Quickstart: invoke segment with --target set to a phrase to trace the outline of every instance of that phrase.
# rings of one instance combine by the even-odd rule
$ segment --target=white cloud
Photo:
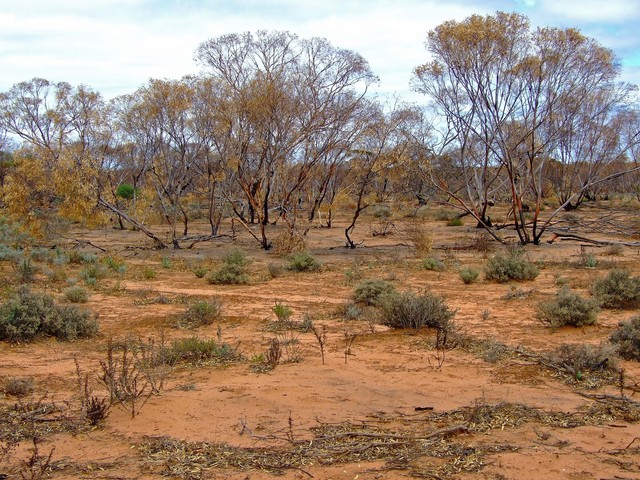
[[[602,23],[603,22],[624,22],[636,18],[640,15],[640,1],[636,0],[608,0],[604,2],[600,0],[541,0],[540,7],[549,15],[562,17],[573,21],[580,22]]]

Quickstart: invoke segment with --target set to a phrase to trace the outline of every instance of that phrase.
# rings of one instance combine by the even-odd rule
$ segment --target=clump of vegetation
[[[199,266],[194,267],[193,272],[197,278],[204,278],[206,275],[208,271],[206,267],[202,265],[197,265]]]
[[[198,301],[190,305],[186,310],[179,318],[177,322],[178,326],[184,328],[196,328],[202,326],[211,324],[222,317],[222,302],[216,298]]]
[[[23,283],[27,283],[32,282],[36,273],[37,269],[31,258],[27,257],[20,257],[14,264],[14,269],[16,273],[18,280]]]
[[[92,264],[97,263],[98,259],[96,255],[91,253],[83,252],[77,250],[73,250],[68,253],[68,258],[70,263],[75,264]]]
[[[103,279],[106,275],[106,269],[101,265],[97,263],[90,263],[85,265],[80,272],[80,277],[84,280],[86,284],[91,286],[95,285],[98,279]]]
[[[555,300],[540,302],[537,306],[536,318],[554,328],[558,328],[564,326],[572,326],[579,327],[588,325],[592,325],[596,323],[599,309],[597,303],[592,300],[584,298],[578,294],[573,292],[566,285],[557,294]]]
[[[502,298],[505,300],[516,300],[526,298],[530,296],[535,293],[535,289],[523,289],[515,286],[511,286],[509,290]]]
[[[363,303],[367,305],[378,306],[382,304],[385,298],[390,295],[396,294],[396,288],[390,283],[383,280],[365,280],[357,285],[355,289],[354,288],[353,298],[355,302]]]
[[[603,344],[596,346],[585,344],[565,344],[557,348],[550,356],[551,363],[558,366],[564,371],[570,374],[577,381],[589,380],[596,385],[601,380],[613,380],[619,372],[617,368],[617,360],[615,352],[611,345]]]
[[[241,357],[236,348],[232,347],[226,343],[213,339],[201,339],[197,337],[191,337],[182,339],[176,340],[169,346],[165,347],[161,355],[168,365],[174,366],[179,363],[189,363],[196,364],[226,362],[239,361]]]
[[[479,276],[480,271],[474,268],[470,267],[466,267],[459,270],[459,275],[462,281],[466,284],[470,284],[476,281]]]
[[[604,252],[605,255],[614,256],[619,256],[623,255],[624,251],[624,249],[623,245],[617,244],[612,244],[607,247]]]
[[[234,249],[227,254],[223,259],[223,265],[219,270],[209,273],[206,277],[207,282],[213,284],[233,284],[238,285],[251,283],[246,271],[249,261],[244,253],[238,249]]]
[[[34,382],[32,378],[10,378],[5,382],[4,391],[6,395],[17,397],[22,397],[31,394],[34,390]]]
[[[363,310],[359,306],[352,302],[348,302],[341,307],[338,312],[345,320],[357,320],[361,319],[363,314]]]
[[[631,277],[629,271],[625,269],[615,269],[610,271],[607,277],[596,280],[592,287],[592,292],[598,301],[601,307],[615,309],[635,309],[640,307],[640,277]]]
[[[447,225],[452,227],[463,226],[463,220],[458,215],[447,222]]]
[[[380,205],[375,205],[372,210],[372,214],[374,218],[378,218],[380,219],[387,218],[391,218],[392,216],[392,212],[389,206],[382,204],[378,204]]]
[[[415,253],[418,258],[426,255],[431,252],[433,245],[433,240],[425,224],[415,222],[408,225],[402,232],[404,238],[407,243],[415,248]]]
[[[285,304],[280,302],[276,302],[272,310],[276,317],[279,322],[288,322],[293,314],[293,310],[289,306]]]
[[[269,263],[267,267],[268,269],[269,275],[273,278],[277,278],[283,275],[285,271],[285,269],[283,265],[279,263]]]
[[[74,303],[85,303],[89,300],[90,294],[87,289],[80,286],[71,286],[64,291],[64,295],[67,301]]]
[[[294,252],[300,252],[304,251],[308,248],[308,244],[306,236],[296,230],[292,232],[288,229],[280,233],[273,239],[273,250],[276,255],[281,256],[290,254]]]
[[[167,256],[163,256],[161,260],[161,265],[163,269],[171,269],[172,265],[171,259]]]
[[[156,278],[157,273],[156,270],[149,266],[144,266],[142,272],[143,278],[147,280],[151,280]]]
[[[123,259],[113,256],[108,256],[104,261],[107,267],[117,273],[124,273],[126,270],[126,266]]]
[[[524,258],[525,252],[521,249],[512,249],[505,255],[496,255],[490,258],[485,268],[485,278],[488,280],[494,280],[500,283],[505,283],[511,280],[522,281],[535,279],[539,273],[539,269],[532,263]]]
[[[427,270],[440,272],[445,270],[445,265],[443,261],[438,258],[434,257],[428,257],[423,260],[423,267]]]
[[[74,306],[58,306],[50,295],[35,293],[23,288],[12,298],[0,306],[0,340],[7,340],[13,342],[30,341],[39,336],[52,336],[62,340],[71,340],[95,335],[98,330],[98,324],[96,318],[89,313]]]
[[[299,272],[313,272],[321,270],[321,263],[313,256],[307,252],[294,252],[289,258],[289,262],[288,269],[292,271]]]
[[[616,346],[618,354],[623,358],[627,360],[631,360],[640,361],[640,316],[635,316],[628,321],[619,323],[618,327],[610,337],[611,343]]]
[[[409,292],[387,296],[382,306],[381,323],[393,328],[409,328],[418,329],[427,327],[441,329],[449,329],[456,312],[450,309],[446,304],[443,298],[427,291],[420,294],[416,294]]]

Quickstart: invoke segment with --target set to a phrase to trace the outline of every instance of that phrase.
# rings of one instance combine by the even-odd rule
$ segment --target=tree
[[[443,132],[439,151],[450,156],[464,180],[464,188],[440,177],[435,169],[431,170],[431,178],[436,186],[451,196],[458,206],[474,216],[480,224],[488,228],[485,206],[489,204],[492,189],[506,187],[512,208],[513,223],[521,243],[538,243],[550,220],[540,223],[539,217],[544,195],[544,182],[549,162],[564,141],[581,129],[593,127],[579,120],[589,108],[589,102],[598,103],[598,98],[608,98],[609,105],[605,117],[618,108],[628,99],[629,86],[614,84],[619,72],[619,64],[613,53],[574,29],[544,28],[531,32],[528,20],[522,15],[499,12],[492,16],[472,16],[461,22],[448,21],[429,33],[427,47],[434,57],[433,61],[416,68],[413,79],[414,88],[428,95],[442,118]],[[581,185],[565,200],[566,206],[594,185],[605,181],[608,177],[597,174]],[[594,159],[580,157],[569,162],[588,162]],[[525,212],[530,209],[534,215],[530,223],[525,216]]]

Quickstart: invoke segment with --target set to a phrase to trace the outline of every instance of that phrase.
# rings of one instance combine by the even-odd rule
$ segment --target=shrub
[[[36,336],[53,336],[62,340],[73,340],[77,338],[94,336],[98,330],[97,320],[86,311],[80,310],[73,306],[57,306],[51,296],[37,293],[33,293],[26,289],[22,289],[12,298],[0,306],[0,340],[8,340],[14,342],[33,340]]]
[[[127,270],[123,260],[117,257],[109,256],[103,261],[106,263],[107,267],[114,271],[118,273],[123,273]]]
[[[214,298],[208,301],[198,301],[189,306],[179,319],[178,324],[180,327],[187,328],[194,328],[205,325],[209,325],[222,317],[222,304],[220,300]]]
[[[273,238],[273,250],[276,255],[281,256],[290,254],[294,252],[300,252],[305,251],[308,247],[307,237],[297,230],[292,231],[288,229],[281,232]]]
[[[223,263],[227,265],[236,265],[241,267],[245,267],[249,265],[249,260],[246,256],[244,252],[239,249],[235,248],[228,252],[223,258]]]
[[[293,314],[293,310],[288,305],[278,302],[277,301],[275,305],[272,309],[277,318],[278,322],[287,322]]]
[[[208,271],[206,267],[202,266],[196,266],[193,270],[193,271],[197,278],[204,278]]]
[[[365,280],[356,286],[354,290],[353,297],[354,301],[366,304],[367,305],[380,306],[385,297],[396,293],[395,287],[389,282],[382,280]]]
[[[157,274],[156,270],[149,266],[144,266],[142,272],[144,279],[150,280],[155,279]]]
[[[585,344],[564,344],[559,347],[550,355],[550,359],[553,364],[561,366],[572,374],[576,380],[584,380],[588,375],[593,380],[603,376],[613,378],[614,375],[618,373],[615,352],[610,345],[604,344],[597,346]]]
[[[391,218],[392,214],[391,209],[386,205],[380,204],[382,205],[378,205],[374,206],[373,211],[372,213],[374,218],[387,218],[385,219]]]
[[[423,267],[428,270],[433,271],[437,271],[439,272],[445,270],[445,265],[443,261],[438,258],[434,257],[428,257],[423,260]]]
[[[459,275],[462,280],[465,284],[470,284],[477,280],[480,272],[476,269],[469,267],[465,267],[459,271]]]
[[[268,269],[269,275],[273,278],[277,278],[283,275],[285,269],[283,265],[279,263],[269,263],[267,267]]]
[[[573,292],[566,285],[558,292],[555,300],[540,302],[537,306],[537,310],[536,317],[541,321],[548,324],[554,328],[565,326],[572,326],[579,327],[593,324],[597,321],[598,307],[596,302],[585,298]]]
[[[167,269],[171,269],[172,265],[171,259],[167,256],[163,256],[161,260],[161,264],[162,268]]]
[[[32,378],[12,378],[7,380],[4,387],[4,391],[6,395],[18,397],[26,396],[34,391],[34,382]]]
[[[307,252],[294,252],[289,258],[289,264],[288,269],[292,271],[301,272],[319,271],[321,268],[321,264],[317,259]]]
[[[640,316],[635,316],[628,321],[619,323],[617,330],[610,336],[611,343],[615,345],[620,356],[627,360],[631,360],[640,361]]]
[[[4,244],[0,244],[0,261],[8,261],[17,262],[21,259],[22,255],[21,251],[8,246]]]
[[[80,277],[84,280],[87,285],[95,285],[96,281],[106,276],[106,269],[101,265],[97,263],[90,263],[85,265],[80,272]]]
[[[507,255],[496,255],[490,258],[485,268],[485,276],[487,280],[494,280],[500,283],[504,283],[510,280],[533,280],[538,276],[539,270],[535,265],[524,258],[524,251],[520,249],[514,249],[509,251]]]
[[[84,288],[80,286],[73,286],[68,288],[64,291],[64,295],[67,300],[72,303],[86,303],[89,299],[90,295],[88,291]]]
[[[95,254],[82,252],[75,250],[73,250],[68,254],[69,262],[73,264],[90,264],[97,263],[98,259]]]
[[[455,314],[446,304],[443,298],[425,290],[422,294],[417,295],[411,292],[387,296],[383,304],[383,308],[381,320],[383,324],[393,328],[409,328],[418,329],[426,327],[441,329],[448,329]]]
[[[236,348],[234,348],[225,343],[220,343],[213,339],[204,340],[196,337],[191,337],[174,341],[169,347],[165,347],[162,353],[162,357],[167,364],[173,366],[181,362],[192,363],[227,362],[239,360],[241,357]]]
[[[227,264],[225,263],[219,270],[209,273],[206,277],[207,282],[211,284],[233,284],[237,285],[250,283],[249,276],[247,275],[243,266],[235,264]]]
[[[36,267],[32,262],[31,258],[26,257],[22,257],[14,264],[14,268],[16,272],[19,281],[23,283],[28,283],[33,281],[36,271]]]
[[[431,252],[433,245],[433,240],[426,225],[415,222],[406,226],[402,233],[405,239],[405,241],[414,247],[416,256],[421,257]]]
[[[346,304],[343,307],[340,312],[345,320],[358,320],[362,318],[363,312],[361,308],[357,305],[350,302]]]
[[[447,222],[447,225],[452,227],[463,226],[464,223],[463,222],[462,218],[455,216],[457,217],[455,217]]]
[[[613,244],[608,246],[605,250],[605,255],[615,256],[619,256],[623,255],[624,251],[624,249],[623,245],[617,244]]]
[[[610,271],[607,277],[595,281],[592,288],[592,292],[598,301],[601,307],[616,309],[635,309],[640,307],[640,277],[631,277],[629,271],[624,269],[615,269]]]

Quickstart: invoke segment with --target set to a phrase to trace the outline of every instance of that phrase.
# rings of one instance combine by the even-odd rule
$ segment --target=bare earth
[[[329,229],[311,230],[309,251],[323,263],[322,272],[286,273],[272,279],[267,265],[287,262],[271,252],[262,252],[249,237],[198,245],[191,250],[160,252],[138,247],[149,245],[140,234],[109,229],[75,233],[121,257],[127,265],[126,273],[111,273],[94,286],[87,308],[99,314],[100,334],[96,339],[64,342],[47,339],[24,345],[0,344],[0,383],[12,378],[33,378],[36,390],[22,399],[0,393],[0,407],[14,410],[29,402],[58,405],[60,410],[30,417],[39,423],[41,458],[54,449],[49,467],[41,478],[32,469],[26,478],[153,479],[157,478],[282,479],[391,479],[395,478],[526,479],[640,479],[640,410],[632,401],[639,402],[640,365],[621,361],[625,373],[622,382],[591,388],[588,379],[572,380],[537,362],[534,354],[549,351],[564,343],[601,343],[617,325],[639,312],[602,310],[597,326],[552,330],[535,320],[535,304],[554,295],[558,277],[563,277],[573,289],[586,295],[594,278],[603,277],[611,266],[626,267],[639,275],[640,249],[625,247],[621,255],[606,255],[603,248],[585,247],[600,261],[596,269],[576,268],[583,252],[578,242],[559,242],[526,248],[530,259],[541,262],[542,270],[536,281],[502,285],[482,279],[467,286],[458,277],[458,266],[483,267],[489,254],[467,248],[479,232],[471,226],[449,227],[443,222],[430,221],[435,252],[447,264],[443,272],[427,271],[399,232],[383,237],[369,235],[374,218],[364,218],[354,234],[365,243],[355,250],[342,249],[344,221]],[[109,340],[167,341],[192,336],[214,338],[237,347],[243,361],[214,365],[179,365],[171,371],[160,394],[149,397],[133,418],[129,409],[113,406],[107,419],[96,427],[80,426],[75,358],[97,394],[106,395],[98,378]],[[367,310],[360,320],[345,320],[341,312],[360,279],[387,279],[400,291],[431,289],[457,310],[455,322],[471,338],[505,343],[512,352],[495,359],[479,347],[461,346],[443,353],[435,351],[433,331],[393,331],[375,322],[373,310]],[[328,334],[325,365],[313,332],[288,331],[291,347],[272,371],[255,369],[255,359],[275,337],[272,308],[277,300],[291,306],[296,322],[308,313],[316,327],[326,326]],[[236,245],[250,257],[250,286],[212,286],[191,271],[196,264],[219,266],[221,256]],[[192,331],[173,327],[174,320],[192,299],[216,296],[223,301],[224,319]],[[22,439],[16,450],[0,459],[0,473],[19,479],[34,444]],[[54,294],[63,302],[64,282],[52,282],[40,273],[33,288]],[[514,288],[534,290],[522,301],[503,298]],[[145,279],[141,272],[146,265],[158,272],[154,279]],[[14,273],[5,263],[1,274],[10,282]],[[161,268],[162,255],[170,257],[171,268]],[[346,338],[355,336],[348,356]],[[621,393],[632,402],[620,402]]]

